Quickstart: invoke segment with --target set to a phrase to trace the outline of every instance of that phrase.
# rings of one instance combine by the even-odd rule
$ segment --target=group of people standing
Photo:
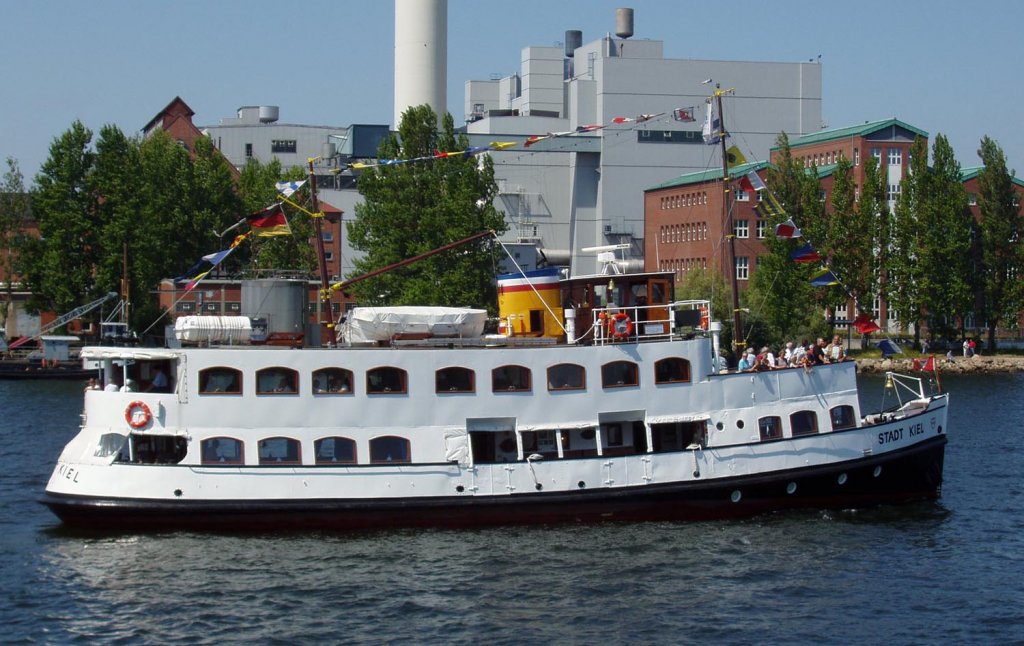
[[[835,335],[831,343],[826,343],[825,339],[820,337],[813,343],[805,339],[799,344],[787,342],[784,349],[776,354],[767,346],[761,348],[760,353],[755,353],[754,348],[749,348],[742,354],[737,366],[737,372],[753,372],[800,367],[809,369],[816,365],[842,362],[846,357],[846,352],[839,335]]]

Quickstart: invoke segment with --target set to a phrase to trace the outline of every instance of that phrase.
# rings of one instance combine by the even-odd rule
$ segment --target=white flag
[[[706,144],[711,145],[718,144],[720,140],[721,121],[717,111],[717,103],[713,100],[709,100],[706,105],[706,116],[702,131],[703,139]]]

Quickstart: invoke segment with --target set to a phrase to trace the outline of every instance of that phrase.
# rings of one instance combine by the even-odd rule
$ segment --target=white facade
[[[511,227],[508,239],[529,238],[557,256],[572,255],[572,273],[590,273],[598,270],[596,256],[579,253],[584,248],[623,242],[633,245],[627,256],[636,260],[643,257],[643,189],[680,175],[719,166],[717,146],[704,145],[700,133],[704,102],[715,87],[701,83],[710,77],[736,93],[725,98],[725,126],[733,135],[728,144],[737,145],[749,161],[765,160],[780,131],[796,137],[822,128],[822,80],[820,64],[664,59],[662,41],[604,38],[579,46],[567,63],[559,47],[528,47],[523,50],[521,74],[498,80],[467,82],[466,117],[473,144],[569,130],[588,124],[609,124],[612,118],[664,113],[651,121],[612,126],[594,132],[545,140],[525,150],[518,148],[494,153],[496,174],[501,188],[500,207],[508,214]],[[696,122],[673,121],[673,109],[693,107]],[[572,77],[562,81],[561,73],[572,65]]]

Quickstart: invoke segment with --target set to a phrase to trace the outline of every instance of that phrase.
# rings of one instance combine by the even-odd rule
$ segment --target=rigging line
[[[500,239],[496,233],[492,232],[493,236],[498,244],[502,247],[520,275],[524,278],[531,289],[557,324],[561,328],[562,332],[567,334],[567,331],[546,301],[539,293],[534,286],[531,280],[526,275],[519,264],[515,260],[511,253],[505,245]]]

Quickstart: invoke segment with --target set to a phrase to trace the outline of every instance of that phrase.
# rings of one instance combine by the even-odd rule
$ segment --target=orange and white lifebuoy
[[[619,312],[611,317],[608,323],[608,333],[611,338],[618,340],[623,340],[627,339],[633,334],[634,326],[632,321],[627,314],[623,312]]]
[[[709,312],[707,307],[703,306],[700,307],[701,325],[701,329],[707,331],[709,328]]]
[[[151,409],[144,402],[136,400],[130,403],[125,410],[125,419],[129,426],[134,429],[139,429],[148,425],[152,419]]]

